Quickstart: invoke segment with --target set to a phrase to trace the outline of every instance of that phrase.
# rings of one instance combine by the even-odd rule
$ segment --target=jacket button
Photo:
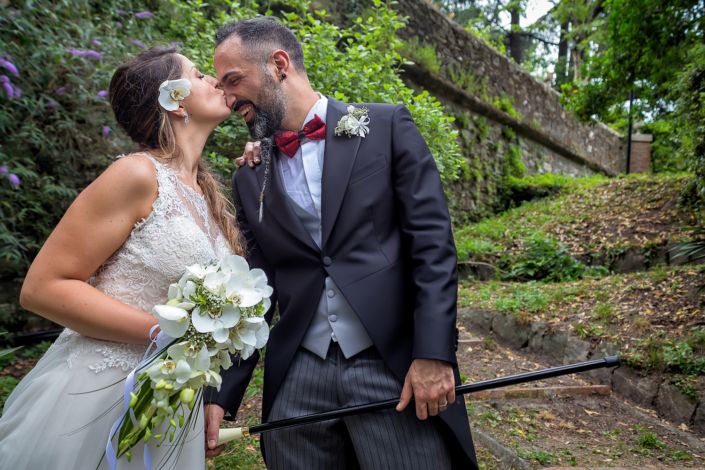
[[[330,257],[326,256],[324,256],[322,261],[325,266],[330,266],[332,263],[332,259]]]

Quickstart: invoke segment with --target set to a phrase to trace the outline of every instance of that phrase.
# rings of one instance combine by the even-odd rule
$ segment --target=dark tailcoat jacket
[[[456,327],[457,279],[456,254],[447,205],[434,159],[405,107],[385,104],[364,104],[369,111],[369,133],[365,138],[333,135],[336,124],[347,112],[347,105],[329,98],[321,200],[322,243],[320,250],[289,206],[276,161],[272,161],[270,184],[265,193],[262,222],[258,222],[259,196],[264,179],[265,165],[259,165],[254,171],[244,167],[234,175],[233,196],[240,230],[246,242],[250,266],[264,269],[274,290],[273,304],[278,303],[280,318],[272,330],[266,349],[264,374],[263,419],[267,418],[274,399],[317,308],[326,275],[333,279],[361,321],[385,363],[402,384],[413,358],[438,359],[452,364],[459,382],[455,351],[457,346]],[[452,451],[454,468],[471,469],[477,467],[464,401],[461,395],[455,404],[439,415],[441,430]],[[239,406],[258,358],[254,356],[225,371],[220,392],[207,391],[205,402],[220,404],[233,418]]]

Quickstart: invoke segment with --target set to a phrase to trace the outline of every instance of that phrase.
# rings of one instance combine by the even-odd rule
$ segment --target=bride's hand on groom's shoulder
[[[222,407],[216,404],[206,404],[204,408],[205,424],[205,432],[206,440],[205,445],[206,453],[206,457],[210,458],[219,455],[226,445],[217,446],[220,425],[224,417],[225,411]]]
[[[235,159],[235,163],[239,168],[246,164],[251,168],[253,168],[261,163],[260,154],[260,142],[258,141],[256,142],[247,142],[242,156]]]

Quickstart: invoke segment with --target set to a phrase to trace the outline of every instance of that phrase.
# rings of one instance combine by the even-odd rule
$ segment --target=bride
[[[165,302],[169,284],[178,280],[187,265],[204,264],[232,253],[243,254],[230,204],[200,156],[209,135],[231,113],[214,78],[201,74],[190,60],[172,49],[156,48],[147,51],[117,69],[110,83],[110,102],[118,122],[143,151],[119,158],[78,196],[41,249],[26,275],[20,298],[22,306],[67,328],[7,400],[0,422],[0,469],[91,469],[108,467],[103,455],[112,423],[123,413],[121,399],[125,377],[144,355],[156,319],[149,313],[153,305]],[[189,431],[184,448],[176,451],[167,442],[159,448],[150,446],[154,468],[200,469],[205,465],[202,413],[198,413],[198,421]],[[131,463],[122,458],[118,462],[118,469],[143,468],[141,446],[136,447]]]

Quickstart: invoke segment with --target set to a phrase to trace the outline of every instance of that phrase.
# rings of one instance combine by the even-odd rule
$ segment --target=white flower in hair
[[[159,88],[159,103],[166,111],[176,111],[179,107],[179,102],[186,98],[190,94],[191,82],[187,79],[178,79],[176,80],[167,80],[162,83]]]

